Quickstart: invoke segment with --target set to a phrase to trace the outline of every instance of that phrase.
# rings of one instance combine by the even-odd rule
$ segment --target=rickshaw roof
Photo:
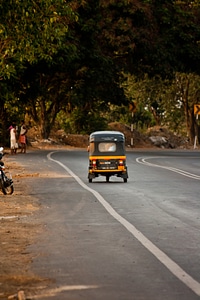
[[[124,142],[125,138],[123,133],[118,131],[96,131],[92,133],[91,132],[89,140],[90,142],[97,141],[117,141]]]

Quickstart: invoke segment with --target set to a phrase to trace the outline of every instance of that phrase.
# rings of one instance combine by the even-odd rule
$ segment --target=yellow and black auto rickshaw
[[[123,182],[127,182],[128,176],[127,168],[126,164],[125,145],[125,139],[124,134],[118,131],[97,131],[90,134],[88,150],[89,154],[89,158],[88,179],[90,183],[96,177],[101,176],[105,176],[108,183],[110,176],[115,176],[123,178]]]

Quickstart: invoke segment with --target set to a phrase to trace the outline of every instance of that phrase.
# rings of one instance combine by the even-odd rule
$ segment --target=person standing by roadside
[[[14,123],[13,125],[9,127],[10,131],[10,144],[11,154],[16,154],[17,152],[18,145],[17,143],[16,130],[16,126]]]
[[[20,133],[19,138],[19,142],[21,145],[21,153],[26,153],[26,135],[27,131],[28,131],[26,126],[24,122],[24,121],[21,122]]]

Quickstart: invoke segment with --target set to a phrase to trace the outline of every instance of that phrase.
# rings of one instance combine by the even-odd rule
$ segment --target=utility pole
[[[134,116],[134,112],[132,110],[131,114],[132,118],[131,127],[131,147],[133,147],[133,123],[134,119],[133,121]]]
[[[133,129],[134,125],[133,127],[134,123],[134,114],[136,111],[136,104],[133,100],[129,105],[129,109],[131,112],[131,146],[132,148],[134,143],[133,140]]]

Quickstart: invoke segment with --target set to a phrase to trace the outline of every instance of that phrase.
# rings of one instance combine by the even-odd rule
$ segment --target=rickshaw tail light
[[[92,163],[93,166],[96,166],[96,160],[93,160]]]
[[[124,161],[123,160],[119,160],[119,166],[123,166],[124,165]]]

